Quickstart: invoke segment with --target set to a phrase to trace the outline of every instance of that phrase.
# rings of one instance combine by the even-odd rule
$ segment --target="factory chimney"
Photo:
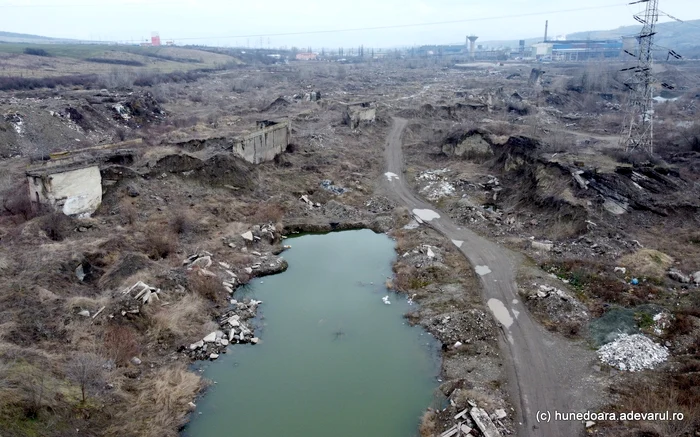
[[[545,42],[547,42],[548,38],[548,20],[546,20],[545,28],[544,41]]]

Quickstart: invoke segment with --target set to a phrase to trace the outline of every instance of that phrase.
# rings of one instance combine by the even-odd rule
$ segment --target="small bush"
[[[17,184],[5,193],[3,205],[6,212],[15,216],[20,216],[25,220],[29,220],[37,215],[39,205],[33,205],[28,193],[29,191],[26,183],[20,183],[22,184]]]
[[[188,282],[189,288],[203,298],[209,301],[216,302],[221,301],[225,297],[224,290],[221,280],[215,277],[195,274],[189,278]]]
[[[42,218],[41,228],[52,241],[63,241],[68,235],[73,226],[73,220],[64,214],[59,212],[54,212]]]
[[[143,249],[146,254],[152,259],[157,260],[166,258],[177,250],[177,237],[169,229],[161,226],[150,226],[146,231],[146,236]]]
[[[47,51],[43,49],[31,48],[28,47],[24,49],[24,54],[36,56],[47,57],[51,56]]]
[[[188,213],[184,211],[180,211],[172,218],[170,223],[172,231],[179,235],[187,234],[193,231],[196,226]]]
[[[140,349],[135,330],[125,325],[110,325],[106,330],[104,336],[104,355],[113,361],[118,366],[126,366],[132,358],[140,353]]]

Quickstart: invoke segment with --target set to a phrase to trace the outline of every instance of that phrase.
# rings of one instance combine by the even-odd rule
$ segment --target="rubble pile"
[[[601,361],[620,370],[632,372],[647,369],[651,369],[667,360],[669,353],[665,347],[658,345],[647,337],[641,334],[636,334],[632,335],[622,334],[616,340],[601,347],[598,351],[598,355]]]
[[[197,360],[216,360],[222,353],[226,353],[227,346],[231,344],[257,344],[260,340],[254,336],[253,330],[246,321],[256,316],[258,306],[263,303],[262,301],[252,300],[247,300],[243,302],[232,301],[233,308],[224,314],[219,320],[220,329],[209,334],[202,339],[186,347],[180,348],[191,358]]]
[[[334,184],[332,180],[322,180],[320,184],[321,187],[325,189],[325,190],[337,195],[341,195],[345,193],[350,191],[349,189],[335,185]]]
[[[420,190],[428,199],[433,201],[438,200],[444,197],[448,197],[454,195],[456,190],[453,184],[446,180],[443,175],[449,172],[449,169],[441,169],[437,170],[427,170],[420,173],[416,179],[419,181],[426,181],[429,183]]]

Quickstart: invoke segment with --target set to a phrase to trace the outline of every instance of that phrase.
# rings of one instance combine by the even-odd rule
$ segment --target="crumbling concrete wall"
[[[361,123],[373,123],[376,119],[376,107],[370,103],[360,103],[356,104],[351,104],[347,106],[344,115],[344,120],[345,124],[349,125],[352,129],[356,129]]]
[[[33,173],[28,174],[29,192],[30,198],[34,203],[46,205],[67,215],[93,214],[102,202],[102,189],[100,169],[98,165],[92,166],[74,169],[68,169],[49,171],[43,174]]]
[[[287,120],[279,122],[258,122],[258,130],[244,136],[236,141],[233,147],[234,153],[251,163],[256,164],[272,160],[278,155],[285,151],[291,140],[291,122]]]
[[[452,156],[470,158],[487,158],[493,156],[494,153],[490,143],[486,140],[484,135],[480,132],[476,131],[470,131],[457,143],[449,142],[442,146],[442,152],[448,156]]]

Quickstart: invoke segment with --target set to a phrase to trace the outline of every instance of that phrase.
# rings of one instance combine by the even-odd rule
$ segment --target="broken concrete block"
[[[215,353],[211,353],[213,354],[210,354],[209,359],[213,361],[214,360],[218,359],[219,357],[219,355]]]
[[[195,350],[203,347],[204,345],[204,341],[202,340],[199,341],[190,345],[189,348],[191,350]]]
[[[532,249],[536,250],[550,252],[553,248],[553,243],[551,242],[545,242],[531,241],[531,245]]]
[[[198,258],[192,262],[190,266],[191,268],[196,267],[205,269],[210,267],[212,264],[212,260],[210,256],[206,256]]]
[[[205,337],[204,337],[203,341],[206,343],[212,343],[216,341],[217,337],[217,332],[213,332],[211,333]]]
[[[138,366],[138,365],[142,364],[142,360],[137,357],[133,357],[130,361],[131,361],[131,363]]]
[[[506,412],[504,409],[499,409],[495,410],[494,414],[496,418],[496,419],[501,420],[507,417],[507,413]]]
[[[251,231],[248,231],[240,236],[247,241],[252,242],[254,239],[253,235]]]
[[[251,343],[254,344],[258,344],[259,340],[259,338],[255,337],[254,336],[251,340]]]
[[[499,437],[502,435],[500,433],[485,411],[482,408],[474,407],[470,410],[470,414],[474,422],[479,429],[485,437]]]
[[[668,273],[669,278],[670,278],[682,283],[689,283],[691,282],[691,278],[680,271],[676,269],[671,269]]]

